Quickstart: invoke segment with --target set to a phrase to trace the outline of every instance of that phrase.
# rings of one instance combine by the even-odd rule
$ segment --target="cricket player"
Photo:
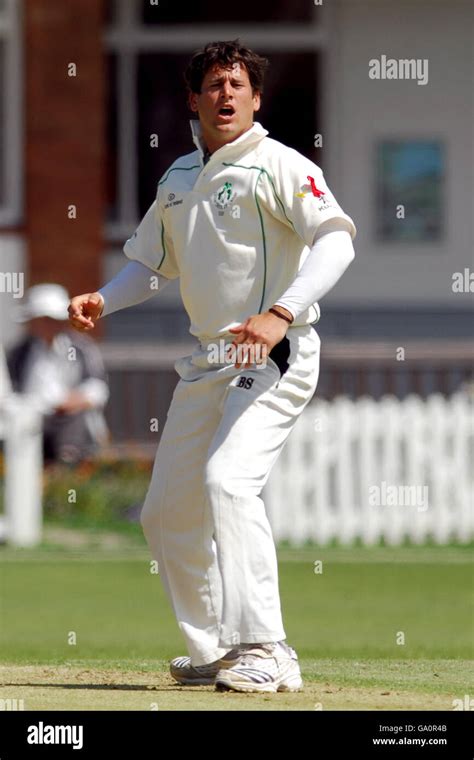
[[[320,168],[298,152],[270,138],[253,116],[259,110],[267,61],[237,41],[211,43],[193,55],[186,72],[189,106],[198,118],[190,122],[196,150],[177,159],[158,182],[156,198],[123,250],[130,261],[115,278],[98,291],[74,297],[69,306],[70,321],[78,330],[91,330],[98,318],[149,298],[159,289],[177,277],[196,343],[194,351],[174,363],[179,377],[159,444],[141,518],[144,532],[189,652],[171,661],[171,674],[179,684],[215,684],[218,691],[258,692],[297,691],[303,686],[297,654],[287,643],[280,604],[276,550],[260,493],[297,419],[316,391],[319,369],[320,340],[313,326],[319,317],[318,301],[335,285],[354,257],[355,225],[331,194]]]

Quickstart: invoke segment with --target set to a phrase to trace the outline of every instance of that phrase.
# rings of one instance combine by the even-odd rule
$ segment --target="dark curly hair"
[[[241,44],[239,39],[229,41],[210,42],[202,49],[195,52],[185,70],[184,75],[185,81],[189,91],[197,94],[201,92],[202,82],[207,72],[216,64],[223,68],[230,68],[237,63],[244,65],[248,74],[253,93],[262,93],[263,89],[265,72],[268,65],[268,60],[260,56]]]

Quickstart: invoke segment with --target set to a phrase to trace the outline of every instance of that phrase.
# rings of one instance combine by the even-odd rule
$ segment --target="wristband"
[[[292,320],[286,316],[272,308],[271,308],[267,310],[269,311],[269,312],[279,317],[284,320],[290,324],[292,324],[293,320]]]

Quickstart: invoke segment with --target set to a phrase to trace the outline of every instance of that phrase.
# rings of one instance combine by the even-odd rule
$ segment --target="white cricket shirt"
[[[180,290],[184,306],[191,320],[190,332],[203,342],[223,337],[229,329],[245,321],[248,317],[265,311],[272,306],[292,283],[323,223],[334,218],[344,220],[353,240],[356,234],[354,222],[341,208],[327,186],[321,169],[298,152],[268,137],[268,132],[257,122],[243,135],[214,152],[206,164],[199,121],[192,120],[191,126],[197,150],[177,159],[159,181],[156,198],[133,235],[124,246],[126,257],[142,263],[169,279],[180,278]],[[294,327],[319,320],[319,304],[313,304],[294,321]]]

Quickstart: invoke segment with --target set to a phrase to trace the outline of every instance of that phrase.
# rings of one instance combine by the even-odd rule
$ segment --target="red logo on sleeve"
[[[314,178],[308,175],[307,178],[309,180],[311,188],[312,193],[315,197],[319,198],[323,196],[324,192],[318,189],[316,186]]]

